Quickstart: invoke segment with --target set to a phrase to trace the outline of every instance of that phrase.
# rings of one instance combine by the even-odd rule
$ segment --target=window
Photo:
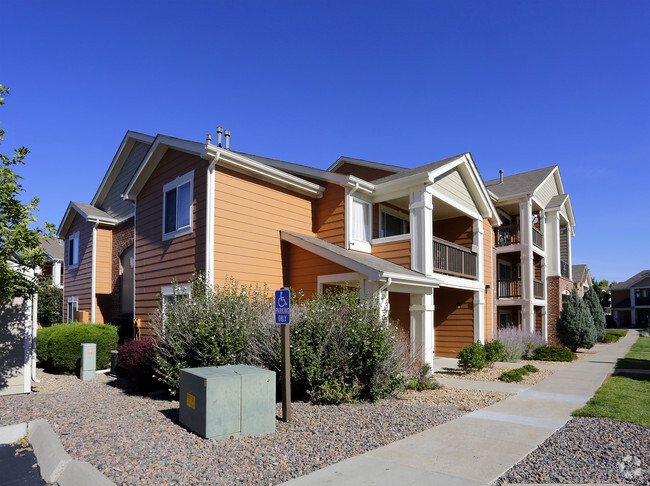
[[[78,297],[69,297],[67,303],[67,311],[66,322],[70,323],[71,322],[76,322],[78,319]]]
[[[182,299],[188,299],[191,294],[191,284],[185,284],[181,285],[166,286],[161,288],[161,296],[163,319],[163,327],[165,321],[166,307]]]
[[[163,240],[168,239],[187,234],[192,233],[192,212],[193,190],[193,171],[182,176],[167,184],[163,188]]]
[[[359,241],[368,242],[370,241],[370,204],[353,198],[352,211],[352,239]]]
[[[79,231],[71,235],[68,240],[68,247],[67,264],[69,269],[77,266],[79,262]]]
[[[402,214],[396,211],[392,211],[388,212],[385,208],[381,210],[380,225],[380,238],[401,235],[410,233],[410,224],[408,219],[408,215]]]

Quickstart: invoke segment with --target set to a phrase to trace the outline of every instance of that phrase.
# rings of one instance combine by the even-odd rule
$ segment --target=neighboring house
[[[65,239],[65,320],[121,323],[124,327],[134,319],[144,336],[152,333],[149,317],[173,292],[172,282],[186,283],[197,270],[218,286],[228,275],[243,284],[266,284],[272,290],[288,285],[308,296],[329,286],[348,283],[359,287],[362,296],[373,296],[381,302],[409,338],[413,355],[430,364],[434,356],[455,356],[462,347],[479,339],[484,342],[497,336],[494,242],[493,228],[502,225],[493,201],[500,199],[488,191],[469,152],[412,169],[341,157],[327,171],[231,150],[214,144],[127,132],[91,204],[71,202],[59,228],[58,236]],[[573,214],[558,175],[550,178],[559,185],[547,199],[545,188],[531,199],[547,210],[548,253],[530,252],[531,265],[535,256],[550,261],[542,267],[549,284],[562,278],[561,256],[570,251],[569,235],[573,232]],[[508,303],[528,310],[533,323],[535,310],[520,303]],[[543,296],[532,303],[546,309]],[[542,319],[540,331],[546,335],[546,318]],[[503,215],[509,215],[510,203],[504,203]]]
[[[584,263],[579,265],[572,265],[572,276],[575,283],[580,296],[584,297],[585,293],[593,286],[593,282],[589,268]]]
[[[641,327],[645,325],[646,319],[650,318],[650,270],[644,270],[629,279],[623,282],[610,287],[612,315],[617,327]]]
[[[575,221],[569,195],[565,193],[558,166],[554,166],[504,177],[501,170],[500,178],[489,181],[485,184],[491,196],[502,224],[494,229],[495,254],[494,277],[496,288],[495,319],[500,329],[512,326],[541,333],[550,343],[557,343],[555,324],[560,313],[563,295],[567,295],[574,286],[571,273],[571,239],[574,234]]]
[[[51,285],[61,288],[63,287],[63,271],[64,249],[64,241],[59,238],[51,238],[43,237],[41,240],[41,245],[46,255],[46,260],[41,271],[42,275],[51,277]]]

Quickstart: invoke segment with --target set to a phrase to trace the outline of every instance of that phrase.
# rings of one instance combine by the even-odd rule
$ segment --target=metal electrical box
[[[275,409],[276,383],[275,372],[245,365],[226,366],[182,369],[180,378],[179,421],[190,430],[206,438],[223,439],[234,437],[275,433]]]
[[[81,361],[80,374],[80,378],[85,381],[94,379],[96,374],[96,343],[81,343],[82,350]]]

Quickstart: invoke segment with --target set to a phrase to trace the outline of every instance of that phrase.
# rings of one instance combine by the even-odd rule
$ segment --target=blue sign
[[[290,291],[287,289],[284,289],[275,291],[275,308],[276,324],[290,324]]]

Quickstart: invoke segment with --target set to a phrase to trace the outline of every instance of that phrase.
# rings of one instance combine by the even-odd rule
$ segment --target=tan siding
[[[410,337],[410,294],[406,293],[390,292],[389,294],[390,320],[396,323],[400,332],[404,334],[407,338]]]
[[[495,338],[496,331],[494,301],[494,294],[496,291],[496,282],[493,281],[493,235],[492,227],[488,219],[483,219],[483,238],[484,260],[484,284],[490,286],[490,290],[485,292],[485,305],[484,309],[485,321],[485,338],[486,342]]]
[[[96,293],[110,293],[112,290],[111,266],[112,240],[112,233],[110,229],[97,228],[97,241],[96,248],[97,252],[96,261]]]
[[[327,183],[325,192],[322,198],[316,202],[315,219],[315,231],[318,237],[329,242],[343,247],[345,244],[345,189],[337,184]]]
[[[403,240],[394,242],[374,244],[372,246],[372,255],[393,262],[406,268],[410,268],[411,262],[411,239]]]
[[[535,198],[544,209],[552,197],[559,194],[559,191],[554,176],[551,176],[546,182],[541,185],[535,193]]]
[[[308,196],[303,196],[269,183],[223,168],[218,168],[216,176],[215,205],[215,284],[223,284],[225,276],[233,277],[242,284],[252,284],[267,285],[272,290],[283,286],[283,269],[280,234],[281,230],[312,236],[312,200]]]
[[[433,187],[444,195],[463,206],[469,208],[476,210],[476,206],[467,186],[459,172],[454,170],[435,182]]]
[[[351,271],[350,269],[337,264],[301,248],[288,244],[284,244],[284,252],[286,259],[286,268],[284,285],[291,287],[297,291],[302,291],[307,299],[318,290],[317,279],[318,275],[329,275],[334,274],[347,273]]]
[[[455,358],[463,346],[474,343],[473,292],[448,288],[439,288],[434,291],[435,312],[434,317],[434,347],[436,356],[451,357]],[[456,304],[460,304],[460,309],[456,308]]]
[[[92,263],[92,232],[93,224],[86,222],[83,217],[77,213],[73,219],[67,237],[79,231],[79,265],[72,270],[68,268],[68,263],[69,238],[65,239],[65,259],[64,282],[64,321],[67,320],[67,301],[69,297],[78,297],[78,310],[90,313],[91,309],[91,285]]]
[[[195,271],[205,271],[206,174],[208,163],[198,157],[173,150],[168,150],[163,157],[138,196],[136,207],[135,250],[136,318],[142,319],[144,327],[143,335],[150,334],[147,329],[149,317],[158,307],[161,287],[169,285],[174,280],[180,283],[189,281]],[[193,198],[192,233],[165,241],[162,240],[163,206],[163,186],[194,169]]]

